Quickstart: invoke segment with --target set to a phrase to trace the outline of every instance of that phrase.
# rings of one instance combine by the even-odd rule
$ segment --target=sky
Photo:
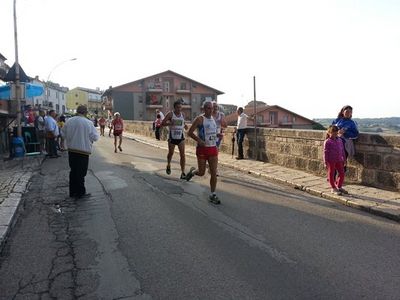
[[[319,118],[334,118],[343,105],[352,105],[354,118],[400,117],[400,1],[396,0],[215,0],[141,0],[17,0],[18,62],[29,76],[56,82],[71,89],[77,86],[103,90],[169,70],[173,71],[224,92],[217,100],[221,103],[243,106],[254,99],[253,77],[256,81],[255,98],[270,105],[277,105],[310,119]],[[15,60],[13,0],[0,0],[0,52],[11,66]]]

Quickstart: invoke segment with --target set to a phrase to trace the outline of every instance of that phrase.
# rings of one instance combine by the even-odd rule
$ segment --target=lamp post
[[[15,53],[15,95],[17,103],[17,136],[21,137],[22,135],[21,120],[22,119],[21,114],[21,94],[20,75],[20,71],[18,53],[18,49],[17,28],[17,23],[16,4],[16,0],[14,0],[13,4],[14,28]]]
[[[63,64],[67,62],[74,61],[78,59],[76,58],[72,58],[70,59],[64,60],[59,63],[52,68],[47,77],[45,85],[46,85],[46,97],[45,97],[47,104],[49,100],[49,80],[54,70],[61,66]]]

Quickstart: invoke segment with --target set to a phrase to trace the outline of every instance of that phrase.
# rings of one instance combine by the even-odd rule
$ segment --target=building
[[[99,88],[93,89],[86,88],[80,87],[76,87],[76,88],[69,90],[66,96],[67,98],[67,109],[71,112],[75,112],[77,107],[80,105],[84,105],[88,107],[88,112],[92,114],[96,114],[100,113],[103,109],[102,104],[102,92]]]
[[[0,158],[7,153],[9,148],[8,133],[7,131],[8,125],[14,118],[15,120],[15,115],[10,115],[10,101],[2,99],[0,99]],[[5,62],[7,60],[0,52],[0,85],[6,84],[3,80],[8,72],[10,68]]]
[[[282,128],[307,129],[315,129],[313,128],[319,124],[314,121],[306,118],[288,110],[277,105],[270,106],[263,102],[258,101],[256,106],[257,116],[257,127]],[[236,126],[237,122],[237,113],[235,112],[231,114],[226,116],[225,119],[228,125]],[[250,116],[254,116],[254,109],[253,102],[249,102],[244,108],[244,113]],[[247,123],[250,127],[254,126],[254,120],[249,119]]]
[[[122,118],[129,120],[149,120],[153,121],[155,117],[155,110],[158,109],[165,113],[173,109],[173,103],[177,100],[182,100],[182,110],[187,120],[191,120],[201,112],[201,105],[206,100],[213,100],[217,101],[217,96],[224,93],[192,79],[169,70],[144,78],[115,87],[110,87],[103,95],[103,106],[112,104],[112,111],[121,113]]]
[[[43,95],[31,98],[31,99],[27,98],[27,104],[31,105],[35,110],[39,110],[39,109],[47,111],[51,110],[55,110],[56,113],[60,115],[66,113],[66,95],[69,89],[66,87],[60,86],[60,84],[51,82],[52,81],[46,82],[39,80],[38,75],[31,81],[35,84],[43,85],[44,91],[45,91]]]
[[[225,115],[228,115],[236,112],[237,110],[237,106],[232,104],[222,104],[219,106],[222,106],[222,110]]]

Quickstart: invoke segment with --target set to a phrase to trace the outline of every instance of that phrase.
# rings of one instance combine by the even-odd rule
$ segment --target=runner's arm
[[[199,125],[200,125],[202,121],[202,117],[201,116],[197,116],[199,117],[196,117],[188,131],[188,136],[195,140],[199,146],[203,146],[205,145],[204,141],[201,140],[198,136],[194,134],[194,132]]]
[[[161,123],[161,127],[166,126],[172,125],[171,124],[172,112],[168,112],[164,119],[163,119]]]

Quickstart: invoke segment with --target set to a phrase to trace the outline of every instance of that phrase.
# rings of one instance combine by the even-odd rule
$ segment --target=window
[[[277,118],[277,112],[270,112],[269,116],[270,118],[269,117],[270,121],[270,124],[276,124]]]
[[[180,89],[182,90],[186,90],[186,82],[181,82],[180,85]]]
[[[170,92],[170,85],[168,81],[164,82],[164,92]]]
[[[138,96],[138,101],[139,103],[143,103],[143,96],[141,95]]]

